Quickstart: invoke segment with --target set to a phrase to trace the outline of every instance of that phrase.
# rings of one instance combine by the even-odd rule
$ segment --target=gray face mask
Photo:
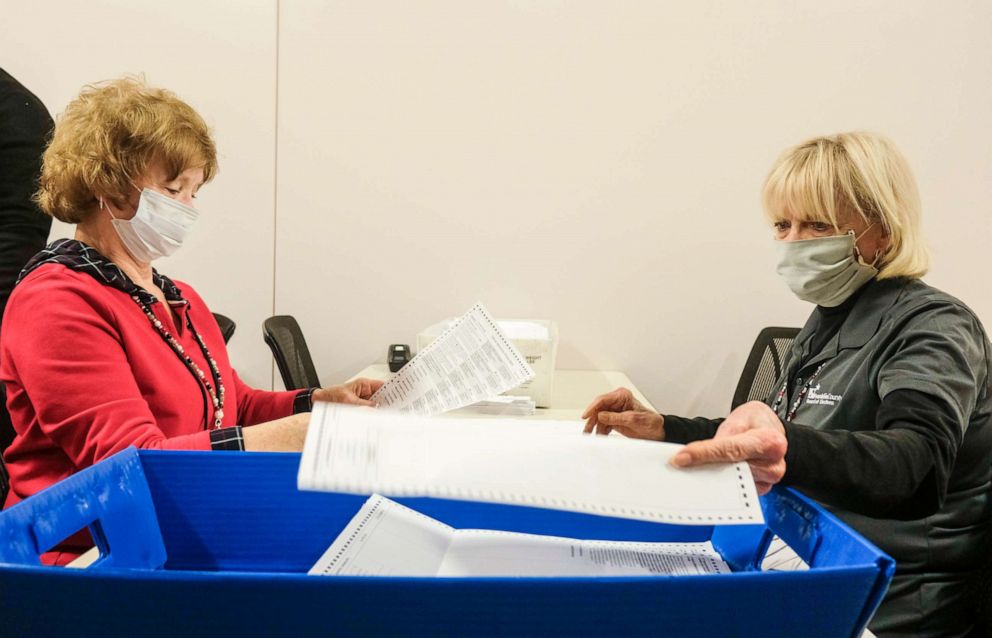
[[[862,262],[860,256],[856,257],[856,239],[854,231],[843,235],[787,242],[778,241],[779,259],[777,271],[794,293],[801,299],[824,307],[835,307],[841,304],[863,285],[875,277],[879,271],[873,266]]]

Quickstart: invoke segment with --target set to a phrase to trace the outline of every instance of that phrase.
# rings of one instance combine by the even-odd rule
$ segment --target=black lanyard
[[[798,409],[803,402],[814,382],[823,368],[826,362],[820,364],[810,377],[806,381],[800,390],[795,400],[786,415],[785,421],[792,421]],[[788,389],[788,378],[786,378],[772,405],[772,409],[777,414],[780,407],[786,396]]]

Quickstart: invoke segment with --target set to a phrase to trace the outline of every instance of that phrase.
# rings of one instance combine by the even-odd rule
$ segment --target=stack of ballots
[[[536,403],[527,396],[505,395],[497,395],[470,405],[455,412],[455,414],[466,412],[476,414],[508,416],[531,416],[535,414]]]

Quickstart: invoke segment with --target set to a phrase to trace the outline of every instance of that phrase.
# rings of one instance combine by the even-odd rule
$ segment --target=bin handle
[[[24,565],[38,565],[42,554],[78,531],[89,527],[102,557],[92,566],[159,569],[164,565],[167,556],[149,488],[137,450],[130,447],[90,467],[81,471],[0,513],[0,562]]]

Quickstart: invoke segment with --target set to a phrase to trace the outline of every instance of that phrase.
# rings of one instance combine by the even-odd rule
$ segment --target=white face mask
[[[196,210],[158,192],[145,188],[141,192],[135,216],[128,220],[118,219],[111,214],[113,226],[127,249],[135,259],[141,262],[149,263],[158,258],[171,255],[181,247],[189,229],[199,215]]]
[[[838,307],[863,285],[875,277],[879,272],[874,266],[863,262],[859,254],[856,258],[856,236],[851,231],[843,235],[787,242],[778,242],[779,260],[777,271],[794,293],[801,299],[825,307]]]

